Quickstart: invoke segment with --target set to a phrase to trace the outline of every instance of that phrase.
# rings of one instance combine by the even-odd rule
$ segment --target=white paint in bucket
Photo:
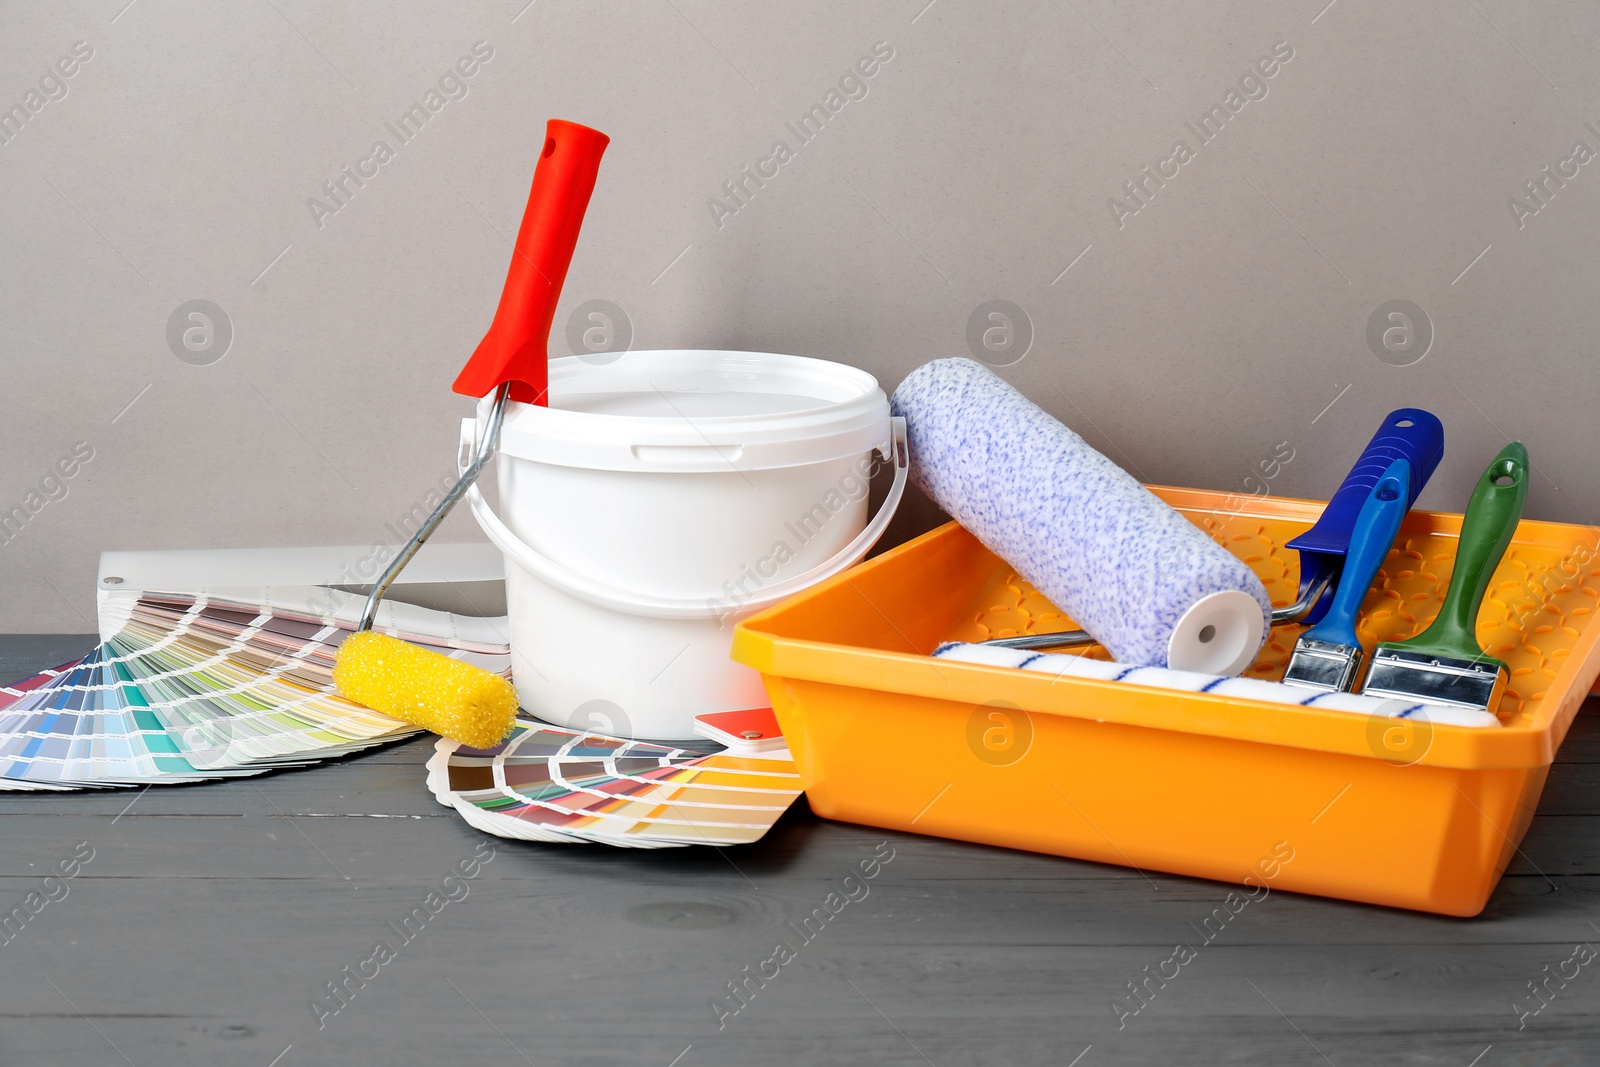
[[[568,357],[550,362],[550,407],[509,404],[499,443],[498,480],[503,522],[475,486],[468,496],[480,525],[505,556],[514,681],[523,708],[546,720],[640,737],[686,738],[698,714],[763,706],[768,702],[757,673],[728,659],[734,623],[856,563],[880,537],[902,496],[907,468],[903,423],[890,417],[887,399],[871,374],[841,364],[790,355],[693,350],[630,352],[603,366]],[[868,523],[867,483],[880,455],[895,464],[895,481],[877,515]],[[463,423],[463,453],[469,457],[488,407]]]

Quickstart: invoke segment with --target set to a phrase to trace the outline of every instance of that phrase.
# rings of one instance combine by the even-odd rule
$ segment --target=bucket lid
[[[623,471],[720,472],[791,467],[889,450],[889,401],[871,374],[839,363],[791,355],[710,350],[629,351],[605,365],[579,357],[561,357],[549,363],[549,407],[509,403],[501,432],[499,451],[513,457],[568,467]]]

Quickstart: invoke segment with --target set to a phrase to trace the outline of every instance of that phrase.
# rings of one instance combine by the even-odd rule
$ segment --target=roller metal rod
[[[1043,634],[1032,634],[986,640],[979,643],[988,646],[1029,651],[1094,645],[1098,643],[1092,635],[1082,629]],[[1303,594],[1295,603],[1273,611],[1270,620],[1272,625],[1298,622],[1309,614],[1332,581],[1333,576],[1326,571],[1310,582]]]
[[[378,579],[369,593],[357,632],[371,630],[380,602],[390,585],[475,482],[496,450],[502,422],[512,383],[506,382],[497,388],[485,431],[472,462],[428,518],[401,550]]]

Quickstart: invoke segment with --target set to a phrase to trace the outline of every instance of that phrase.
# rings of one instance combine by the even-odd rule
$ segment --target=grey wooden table
[[[41,891],[49,902],[0,948],[0,1063],[62,1065],[530,1064],[534,1065],[1057,1064],[1447,1065],[1451,1067],[1600,1063],[1600,963],[1583,966],[1539,1013],[1520,1018],[1512,1005],[1534,1003],[1528,986],[1600,939],[1600,717],[1591,703],[1565,744],[1521,853],[1479,919],[1456,920],[1276,892],[1250,907],[1119,1031],[1112,1003],[1227,895],[1222,884],[823,822],[799,805],[758,845],[640,852],[505,842],[484,837],[430,799],[423,782],[424,739],[335,764],[225,783],[96,794],[0,794],[0,912]],[[15,678],[83,652],[91,638],[0,636],[0,674]],[[787,924],[811,913],[865,859],[891,853],[874,879],[807,942]],[[794,950],[791,962],[763,967],[780,939]],[[64,860],[76,876],[44,885],[44,875]],[[425,923],[403,920],[437,892]],[[744,1002],[729,999],[728,984],[744,982]]]

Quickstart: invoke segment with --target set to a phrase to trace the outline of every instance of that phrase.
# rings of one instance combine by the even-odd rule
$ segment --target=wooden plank
[[[1600,814],[1595,809],[1598,746],[1591,708],[1579,720],[1556,767],[1522,850],[1482,918],[1458,920],[1277,892],[1247,907],[1207,944],[1196,929],[1229,892],[1216,883],[820,821],[801,804],[755,846],[642,852],[490,841],[430,798],[420,766],[433,746],[424,738],[332,765],[224,783],[102,794],[0,795],[0,914],[24,902],[54,865],[87,841],[94,857],[0,948],[0,1063],[251,1064],[477,1062],[703,1064],[1068,1064],[1092,1044],[1078,1065],[1223,1062],[1250,1065],[1345,1063],[1469,1064],[1492,1044],[1481,1064],[1589,1062],[1600,1013],[1600,972],[1589,964],[1519,1031],[1513,1002],[1534,1005],[1527,984],[1568,959],[1577,941],[1600,943]],[[807,941],[789,924],[804,921],[884,839],[896,850],[862,899],[845,905]],[[1112,1003],[1184,939],[1199,945],[1194,958],[1120,1029]],[[719,1023],[713,1004],[783,939],[796,956]],[[348,1003],[311,1004],[383,940],[396,952],[369,980],[348,979]],[[6,637],[0,647],[25,674],[64,646],[27,648]],[[474,880],[445,883],[444,878],[488,843],[495,849]]]

